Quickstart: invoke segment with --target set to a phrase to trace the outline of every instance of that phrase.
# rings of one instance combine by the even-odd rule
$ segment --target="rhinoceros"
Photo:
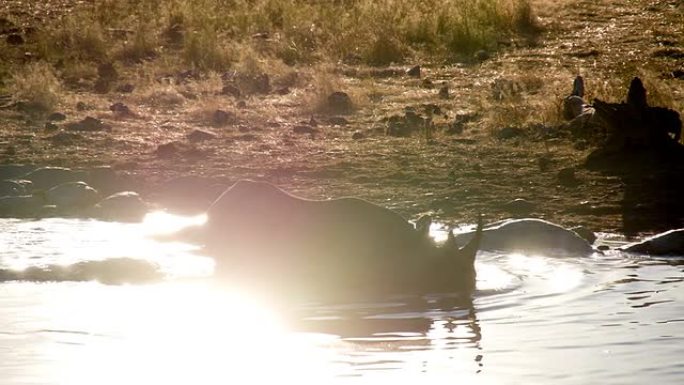
[[[458,248],[452,236],[439,246],[427,235],[431,220],[419,220],[416,227],[394,211],[358,198],[344,198],[325,200],[310,200],[293,195],[270,183],[242,180],[230,187],[208,208],[206,224],[188,233],[194,241],[204,244],[205,253],[215,258],[217,276],[231,281],[312,299],[331,298],[350,295],[363,296],[386,294],[450,292],[475,289],[474,261],[479,246],[482,223],[480,219],[476,236],[462,248]]]

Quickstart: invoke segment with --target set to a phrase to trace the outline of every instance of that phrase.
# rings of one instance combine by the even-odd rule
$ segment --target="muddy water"
[[[321,383],[393,383],[542,384],[604,384],[681,383],[684,375],[684,265],[677,257],[668,260],[634,259],[618,254],[569,259],[556,256],[482,253],[478,257],[478,290],[471,299],[449,294],[424,297],[392,297],[380,302],[323,306],[311,304],[282,313],[275,304],[260,301],[220,285],[210,279],[212,264],[189,245],[156,242],[151,235],[195,220],[156,215],[140,225],[64,219],[34,221],[0,220],[0,269],[13,271],[52,264],[72,265],[82,261],[124,257],[148,259],[158,264],[167,278],[152,283],[131,285],[108,285],[97,282],[49,282],[7,281],[0,283],[0,384],[134,384]]]

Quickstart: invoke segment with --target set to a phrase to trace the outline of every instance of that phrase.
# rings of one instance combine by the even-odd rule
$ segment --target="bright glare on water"
[[[267,303],[228,288],[210,278],[214,263],[192,245],[155,241],[154,235],[201,222],[203,218],[185,218],[156,213],[138,225],[71,219],[55,219],[35,221],[0,220],[0,267],[3,271],[55,264],[69,265],[83,261],[127,257],[156,262],[167,276],[160,282],[136,285],[107,285],[96,282],[46,282],[7,281],[0,284],[0,385],[28,384],[270,384],[279,383],[318,384],[336,383],[511,384],[678,384],[684,377],[684,265],[677,261],[634,260],[619,254],[573,259],[548,255],[480,253],[477,260],[478,288],[472,299],[449,294],[420,297],[394,297],[378,302],[329,306],[310,304],[285,311],[282,304]]]

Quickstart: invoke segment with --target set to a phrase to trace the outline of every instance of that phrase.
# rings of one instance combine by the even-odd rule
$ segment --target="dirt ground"
[[[618,102],[632,76],[646,77],[652,103],[663,102],[676,109],[684,107],[684,7],[677,1],[566,0],[557,2],[535,2],[535,9],[545,30],[538,36],[502,42],[500,50],[481,62],[449,65],[422,64],[420,79],[399,71],[340,66],[337,70],[341,90],[350,92],[356,108],[350,114],[303,113],[297,88],[284,96],[273,93],[240,100],[224,95],[200,99],[230,113],[227,124],[213,125],[195,114],[193,95],[182,95],[188,101],[171,106],[151,103],[133,94],[110,93],[103,95],[81,92],[60,107],[70,123],[91,115],[111,126],[111,132],[82,132],[60,138],[41,121],[33,120],[11,109],[0,110],[0,162],[66,166],[80,168],[107,165],[135,180],[133,187],[153,201],[159,201],[170,180],[187,175],[199,178],[186,180],[185,200],[197,199],[204,206],[218,190],[214,185],[225,186],[241,178],[265,179],[307,198],[358,196],[391,208],[413,220],[428,212],[447,224],[473,223],[479,212],[491,221],[517,215],[505,204],[518,197],[533,204],[525,215],[543,218],[568,226],[583,225],[594,231],[625,231],[625,180],[617,175],[588,170],[583,163],[593,149],[590,143],[575,140],[559,125],[558,112],[561,98],[569,93],[574,75],[581,74],[587,80],[587,94]],[[407,106],[427,117],[426,109],[433,110],[435,129],[429,138],[423,131],[408,137],[387,136],[388,116],[404,114]],[[197,128],[215,135],[205,140],[192,141],[187,136]],[[132,116],[109,110],[111,104],[122,102],[132,110]],[[635,229],[640,232],[653,232],[671,224],[649,224]],[[449,88],[448,98],[438,92],[444,84]],[[77,110],[76,101],[84,102],[86,109]]]

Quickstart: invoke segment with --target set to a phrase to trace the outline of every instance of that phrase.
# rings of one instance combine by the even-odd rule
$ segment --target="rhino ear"
[[[429,215],[423,215],[416,221],[415,228],[417,232],[426,238],[429,237],[429,233],[430,227],[432,223],[432,217]]]

